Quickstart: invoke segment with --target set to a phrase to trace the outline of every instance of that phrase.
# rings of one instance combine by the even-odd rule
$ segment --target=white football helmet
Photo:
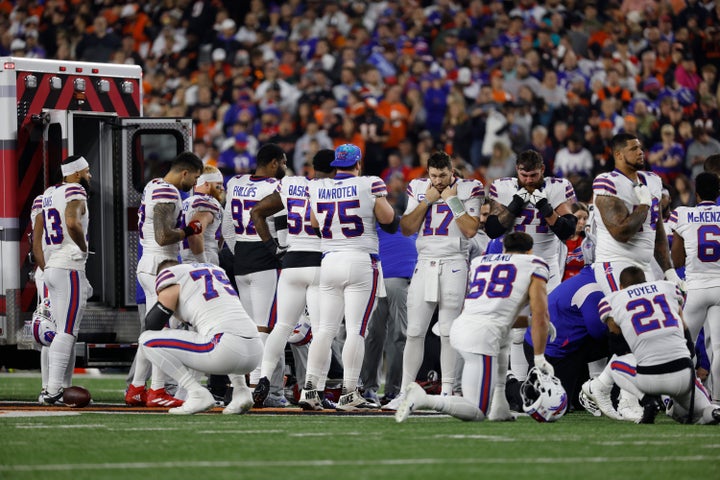
[[[542,373],[537,367],[533,367],[530,371],[526,380],[521,386],[520,391],[523,401],[523,410],[538,422],[554,422],[564,415],[567,409],[568,403],[568,397],[558,378]]]
[[[288,339],[288,343],[298,346],[304,345],[308,343],[312,340],[312,332],[310,323],[308,318],[302,315],[300,319],[294,328],[293,331]]]
[[[33,338],[38,345],[43,346],[50,346],[56,334],[56,327],[51,317],[50,304],[49,299],[45,299],[42,303],[38,305],[32,316],[32,330]]]

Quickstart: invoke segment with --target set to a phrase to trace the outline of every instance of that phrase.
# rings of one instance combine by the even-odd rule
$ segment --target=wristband
[[[461,200],[456,196],[450,196],[445,201],[448,206],[449,206],[455,218],[458,218],[466,213],[464,206]]]
[[[424,197],[423,200],[423,201],[428,207],[429,208],[431,207],[433,202],[431,202],[426,198],[428,197]]]

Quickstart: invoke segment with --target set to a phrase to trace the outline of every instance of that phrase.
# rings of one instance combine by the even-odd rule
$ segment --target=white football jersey
[[[213,220],[202,232],[204,243],[205,254],[208,262],[219,266],[219,248],[218,241],[220,237],[220,229],[223,213],[222,207],[215,197],[203,194],[194,194],[183,201],[182,205],[181,226],[187,226],[197,212],[208,212],[213,215]],[[181,255],[183,262],[190,263],[200,261],[190,250],[188,240],[184,239],[182,243]]]
[[[43,250],[47,253],[46,267],[50,267],[77,270],[84,270],[85,264],[85,257],[76,243],[70,236],[65,219],[66,209],[69,202],[77,200],[83,202],[87,202],[87,194],[84,188],[78,183],[64,183],[59,185],[50,187],[44,192],[42,199],[42,209],[44,220],[44,242],[47,247]],[[79,220],[87,240],[89,217],[88,208]]]
[[[693,289],[715,287],[720,286],[720,207],[713,202],[701,202],[697,207],[678,207],[671,215],[670,223],[676,234],[683,238],[686,255],[686,277],[687,287]]]
[[[31,228],[31,232],[33,232],[35,227],[37,217],[43,212],[43,194],[36,196],[32,205],[30,215]],[[46,263],[48,260],[48,256],[47,245],[45,241],[45,237],[44,234],[41,243]]]
[[[466,259],[469,251],[469,240],[462,233],[456,223],[450,208],[441,197],[440,199],[428,208],[425,219],[420,228],[416,243],[419,258],[424,259],[434,258],[453,259]],[[479,217],[481,206],[484,200],[484,191],[482,183],[476,180],[457,179],[457,196],[463,203],[467,214],[474,217]],[[420,202],[424,201],[426,191],[431,183],[428,178],[412,180],[407,187],[408,201],[405,215],[415,210]]]
[[[301,176],[292,176],[281,179],[276,187],[287,213],[288,234],[287,239],[288,251],[306,251],[321,252],[321,241],[315,234],[310,222],[311,209],[307,191],[309,182],[313,181]]]
[[[338,174],[332,179],[320,179],[309,182],[308,190],[313,211],[320,225],[323,251],[344,251],[378,253],[378,239],[376,229],[376,219],[374,211],[376,197],[383,197],[387,195],[386,185],[380,178],[373,176],[356,176],[345,174]]]
[[[226,188],[227,196],[223,220],[223,236],[230,241],[230,247],[237,242],[261,242],[250,216],[250,211],[259,201],[276,191],[278,180],[274,178],[257,176],[247,174],[235,176],[228,181]],[[268,226],[272,236],[276,237],[274,220],[268,218]],[[276,216],[285,213],[279,212]]]
[[[562,241],[551,231],[544,218],[534,206],[528,203],[524,208],[519,216],[515,218],[514,231],[527,232],[533,239],[533,253],[550,263],[560,264],[559,257]],[[555,209],[566,201],[575,202],[575,192],[569,181],[563,178],[545,177],[545,183],[543,189],[546,193],[549,204]],[[506,206],[511,203],[514,195],[518,189],[518,181],[516,177],[506,177],[495,180],[490,187],[489,194],[490,198]]]
[[[140,244],[143,249],[142,256],[138,264],[137,270],[155,275],[158,264],[166,259],[177,260],[179,255],[181,242],[160,246],[155,239],[154,226],[154,209],[157,204],[173,204],[173,210],[172,216],[177,219],[174,227],[180,227],[180,217],[182,210],[182,204],[180,193],[176,187],[160,178],[150,180],[144,189],[138,213],[139,217],[138,228],[140,235]]]
[[[156,291],[158,295],[163,289],[176,284],[180,286],[179,299],[175,313],[177,317],[194,328],[199,334],[211,336],[218,333],[231,333],[248,338],[254,338],[258,336],[257,328],[245,311],[235,290],[223,269],[215,265],[207,263],[181,264],[170,267],[160,272],[156,279]]]
[[[451,331],[452,344],[455,349],[469,352],[490,354],[477,339],[486,336],[501,339],[506,338],[520,311],[527,305],[529,299],[528,290],[533,277],[537,277],[547,281],[549,277],[549,266],[544,260],[534,255],[520,254],[503,254],[483,255],[472,260],[470,265],[468,290],[461,315],[453,324],[454,335]],[[488,328],[492,330],[492,336],[487,332]]]
[[[601,300],[598,306],[601,320],[606,321],[610,316],[620,328],[624,337],[637,360],[637,364],[643,366],[657,365],[690,356],[686,345],[680,311],[683,303],[683,296],[674,283],[667,281],[655,281],[635,285],[612,293]]]
[[[645,270],[649,270],[654,251],[656,224],[659,218],[659,204],[662,194],[662,183],[660,177],[651,172],[638,172],[639,181],[648,187],[652,196],[652,206],[640,230],[627,243],[619,242],[612,237],[604,223],[599,212],[594,215],[591,228],[596,237],[595,262],[630,262]],[[615,171],[601,174],[596,177],[593,183],[593,191],[595,196],[613,196],[622,200],[629,212],[633,211],[639,204],[633,188],[633,183],[627,176],[616,170]]]

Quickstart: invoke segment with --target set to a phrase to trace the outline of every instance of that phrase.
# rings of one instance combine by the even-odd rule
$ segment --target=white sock
[[[50,348],[44,345],[41,349],[41,375],[42,389],[45,390],[47,389],[49,373],[49,354]]]
[[[440,364],[442,372],[441,394],[446,395],[452,395],[453,389],[455,382],[455,372],[457,363],[458,355],[454,348],[451,346],[449,336],[441,336],[441,341]]]
[[[58,332],[52,342],[49,353],[49,372],[47,389],[49,393],[53,394],[58,392],[62,386],[71,354],[75,352],[73,350],[75,339],[73,335],[62,332]]]
[[[481,421],[485,419],[485,416],[481,410],[470,402],[465,397],[428,395],[427,398],[427,405],[434,410],[451,415],[456,418],[467,421]]]
[[[401,385],[401,390],[404,391],[405,387],[409,384],[416,381],[417,375],[423,360],[424,354],[425,336],[420,337],[408,336],[403,354],[403,371]]]
[[[357,387],[359,377],[364,357],[365,349],[365,342],[363,337],[358,334],[351,334],[348,332],[342,354],[343,365],[344,369],[343,382],[343,392],[348,393],[353,392]]]

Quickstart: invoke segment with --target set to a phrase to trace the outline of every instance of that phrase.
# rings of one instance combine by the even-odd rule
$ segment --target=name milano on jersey
[[[686,279],[688,288],[694,289],[716,287],[720,286],[720,207],[711,202],[703,202],[695,207],[679,207],[671,214],[669,224],[671,229],[683,238],[686,254]]]
[[[462,233],[454,220],[454,218],[450,208],[442,198],[429,207],[424,220],[419,231],[416,243],[419,258],[467,259],[469,248],[469,241]],[[457,179],[457,196],[463,203],[466,213],[471,216],[479,217],[480,207],[484,200],[484,192],[482,183],[475,180]],[[424,201],[426,191],[431,183],[429,179],[413,179],[407,187],[408,203],[405,215],[415,210],[420,202]]]
[[[77,270],[84,270],[85,259],[76,243],[70,237],[66,222],[66,210],[68,203],[76,200],[86,202],[87,194],[84,188],[79,183],[64,183],[47,189],[43,194],[42,203],[42,208],[44,219],[44,242],[47,247],[43,249],[47,254],[48,258],[46,262],[47,267],[63,268]],[[83,231],[87,234],[89,221],[87,208],[80,220]]]
[[[533,239],[533,253],[551,263],[557,263],[552,260],[559,256],[561,242],[551,230],[540,213],[532,204],[527,203],[519,216],[515,219],[514,230],[528,233]],[[563,178],[545,177],[545,183],[543,189],[546,193],[549,204],[555,209],[560,205],[568,201],[575,202],[575,196],[574,189],[568,180]],[[518,182],[516,177],[508,177],[495,180],[491,186],[489,193],[491,199],[507,206],[511,203],[513,196],[518,191]]]
[[[378,254],[378,239],[375,227],[376,221],[374,213],[375,199],[387,195],[386,185],[380,178],[373,176],[357,177],[345,174],[339,174],[333,179],[322,179],[309,182],[308,189],[312,208],[320,225],[322,237],[322,248],[324,252],[333,251],[343,251],[364,252]]]

